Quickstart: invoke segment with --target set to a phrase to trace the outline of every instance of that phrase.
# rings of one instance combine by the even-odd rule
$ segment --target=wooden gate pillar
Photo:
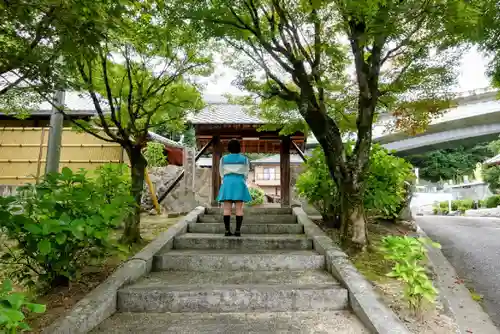
[[[290,154],[291,142],[290,137],[282,137],[280,147],[280,170],[281,200],[281,207],[290,207],[290,184],[291,180],[290,175]]]
[[[218,194],[221,183],[221,180],[219,171],[220,161],[222,154],[222,148],[220,139],[220,135],[214,135],[212,142],[213,147],[212,160],[212,199],[211,197],[212,203],[212,207],[218,207],[219,205],[216,199]]]

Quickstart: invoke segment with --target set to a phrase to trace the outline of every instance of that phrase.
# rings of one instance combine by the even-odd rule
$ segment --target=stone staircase
[[[208,209],[198,222],[190,225],[187,233],[174,238],[173,249],[155,255],[152,272],[138,281],[119,290],[117,298],[117,313],[102,323],[93,333],[341,333],[369,333],[349,309],[348,292],[325,269],[325,258],[314,251],[312,241],[305,236],[303,226],[297,222],[290,209],[272,208],[247,210],[243,224],[241,237],[225,237],[221,209]],[[235,223],[233,215],[232,219],[233,231]]]

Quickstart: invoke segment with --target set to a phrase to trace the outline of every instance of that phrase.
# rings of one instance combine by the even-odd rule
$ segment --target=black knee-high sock
[[[231,216],[229,215],[225,216],[223,218],[226,232],[230,232],[230,220]]]
[[[236,216],[236,231],[239,232],[240,232],[240,231],[242,224],[243,220],[243,216]]]

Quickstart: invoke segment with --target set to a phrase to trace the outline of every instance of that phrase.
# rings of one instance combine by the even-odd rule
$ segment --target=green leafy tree
[[[493,85],[500,88],[500,41],[498,37],[500,33],[500,18],[498,6],[498,2],[486,0],[479,0],[477,1],[470,1],[469,6],[475,8],[475,22],[468,29],[463,31],[464,35],[472,41],[479,45],[482,50],[492,56],[489,70],[489,74],[492,80]]]
[[[483,143],[472,147],[467,147],[461,146],[454,148],[437,150],[418,155],[408,156],[407,160],[412,163],[415,167],[419,168],[419,176],[423,179],[433,182],[437,182],[456,179],[458,177],[472,175],[478,164],[483,162],[494,155],[494,151],[490,148],[495,143]]]
[[[121,18],[122,29],[117,32],[112,30],[104,38],[106,42],[84,46],[73,52],[65,54],[65,70],[69,75],[65,85],[91,98],[97,115],[91,122],[79,121],[75,123],[78,128],[105,141],[119,143],[128,155],[131,168],[131,193],[136,202],[136,208],[126,223],[122,240],[127,243],[134,243],[140,241],[140,206],[144,180],[144,174],[147,162],[142,150],[146,147],[149,130],[157,126],[165,125],[172,131],[179,131],[183,128],[187,112],[199,110],[204,105],[194,78],[210,74],[212,69],[210,54],[192,29],[187,29],[183,22],[171,19],[168,12],[160,11],[163,4],[150,1],[140,3],[134,2],[131,13],[127,12]]]
[[[406,183],[412,181],[414,177],[412,166],[403,159],[392,155],[379,145],[374,145],[371,150],[370,157],[370,166],[367,175],[366,189],[364,193],[363,202],[364,207],[369,215],[379,215],[389,218],[396,218],[404,205],[407,190]],[[305,171],[298,177],[296,185],[299,195],[305,198],[320,211],[326,224],[333,227],[339,227],[338,220],[341,208],[339,203],[340,192],[338,187],[331,178],[325,160],[325,154],[318,148],[313,151],[313,155],[307,160]],[[346,151],[352,150],[352,144],[346,144]]]
[[[204,31],[221,42],[228,63],[239,70],[238,85],[258,97],[256,109],[278,127],[286,126],[284,132],[306,124],[318,140],[325,153],[325,160],[331,177],[339,187],[343,230],[343,239],[363,247],[366,243],[366,224],[363,201],[372,139],[372,125],[377,113],[390,110],[398,117],[397,127],[420,131],[432,118],[450,105],[448,88],[455,79],[453,71],[457,53],[452,47],[460,41],[450,34],[450,28],[466,18],[462,0],[438,1],[412,0],[407,1],[349,0],[312,1],[248,0],[213,0],[209,2],[192,1],[170,2],[178,15],[189,18],[198,31]],[[353,150],[348,153],[343,147],[343,133],[353,129],[357,137]],[[348,68],[352,63],[355,75],[351,77]],[[252,101],[253,97],[245,99],[247,103]]]
[[[491,166],[484,168],[483,173],[483,177],[484,181],[488,183],[489,188],[491,192],[496,194],[500,193],[500,166],[496,165],[495,166]]]
[[[196,147],[196,140],[195,131],[193,127],[188,125],[184,131],[183,134],[184,135],[183,139],[183,143],[185,146],[192,147]]]
[[[0,108],[5,112],[25,112],[40,102],[39,92],[49,95],[56,89],[62,88],[63,79],[65,75],[61,65],[61,57],[66,53],[72,53],[90,45],[98,45],[110,31],[115,31],[122,27],[122,15],[130,11],[133,6],[133,1],[126,0],[118,2],[110,0],[64,0],[58,1],[48,0],[18,1],[1,1],[0,6]]]

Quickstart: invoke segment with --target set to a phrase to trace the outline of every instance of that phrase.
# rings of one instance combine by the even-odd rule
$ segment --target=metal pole
[[[59,111],[58,107],[64,107],[65,91],[57,91],[54,96],[54,102],[55,106],[52,107],[52,112],[50,120],[50,130],[48,140],[48,145],[46,161],[46,168],[45,170],[46,174],[59,171],[60,154],[61,148],[62,133],[64,117],[63,113]]]

